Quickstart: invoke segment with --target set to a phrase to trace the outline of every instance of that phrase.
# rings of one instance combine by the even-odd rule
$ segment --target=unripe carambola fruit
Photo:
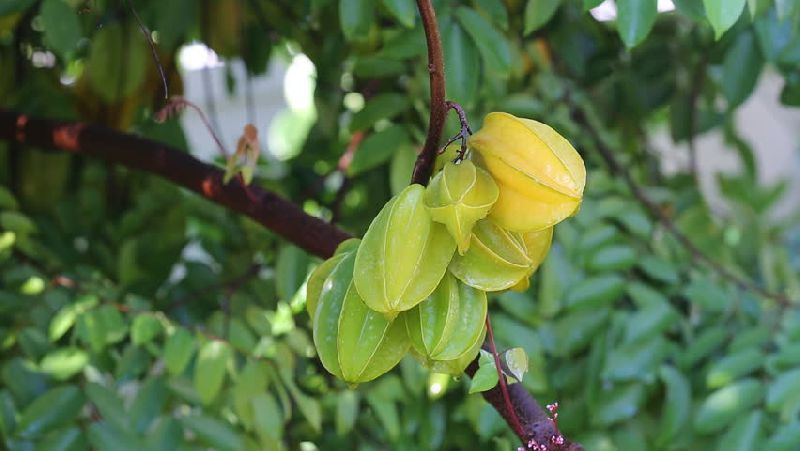
[[[410,349],[410,354],[424,366],[434,373],[439,373],[448,374],[453,376],[457,376],[461,375],[477,355],[484,341],[487,329],[483,327],[477,341],[471,349],[458,358],[450,360],[434,360],[428,359],[424,356],[416,352],[413,346]]]
[[[313,340],[320,359],[329,372],[349,383],[354,384],[369,381],[385,373],[395,366],[406,353],[409,347],[409,341],[402,321],[389,321],[381,314],[369,309],[358,294],[352,280],[356,250],[349,250],[331,258],[337,261],[332,268],[321,265],[316,269],[328,272],[315,305],[313,321]]]
[[[490,173],[499,187],[500,194],[489,215],[498,225],[509,230],[523,232],[541,230],[556,224],[577,211],[582,199],[586,174],[582,158],[567,140],[547,125],[532,120],[518,118],[510,114],[494,112],[486,116],[483,128],[470,137],[469,144],[474,151],[474,161]]]
[[[486,291],[496,291],[503,290],[515,285],[524,278],[533,262],[528,254],[522,234],[511,232],[500,227],[489,218],[479,221],[473,229],[470,247],[464,255],[455,255],[449,267],[450,272],[467,285]]]
[[[306,306],[309,317],[313,320],[315,314],[317,303],[322,291],[324,283],[327,278],[339,262],[349,253],[357,250],[361,240],[357,238],[350,238],[340,243],[337,247],[333,256],[321,263],[311,274],[306,285]]]
[[[433,178],[425,193],[425,202],[432,219],[437,222],[444,224],[451,235],[456,241],[459,254],[464,254],[469,247],[471,231],[475,223],[486,216],[498,197],[498,188],[491,176],[484,170],[476,167],[470,160],[464,160],[459,163],[447,162],[442,171],[438,172]]]
[[[409,310],[429,296],[439,284],[455,251],[456,244],[443,225],[433,222],[423,200],[425,189],[420,185],[415,184],[407,187],[388,202],[370,225],[357,252],[353,277],[356,289],[368,307],[393,319],[401,311]]]
[[[485,292],[463,284],[450,274],[446,274],[435,291],[425,300],[412,309],[402,314],[411,343],[415,351],[427,360],[451,360],[458,359],[473,348],[480,339],[487,313],[487,298]]]

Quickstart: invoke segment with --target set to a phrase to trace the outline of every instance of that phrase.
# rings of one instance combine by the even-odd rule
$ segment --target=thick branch
[[[0,109],[0,139],[102,159],[117,164],[155,174],[193,191],[214,202],[250,217],[289,241],[313,254],[326,258],[332,255],[337,245],[349,237],[347,233],[334,226],[307,214],[299,207],[269,191],[255,186],[244,187],[237,179],[224,185],[222,171],[189,155],[161,143],[118,132],[98,125],[33,118],[23,114]]]
[[[411,183],[426,185],[431,177],[432,171],[439,148],[439,144],[446,116],[444,67],[442,46],[435,13],[430,0],[417,0],[417,2],[426,36],[428,52],[428,66],[430,82],[431,102],[431,108],[428,131],[424,146],[415,163]]]
[[[509,397],[518,418],[522,426],[524,434],[521,438],[526,442],[531,438],[542,444],[549,443],[551,438],[559,432],[548,414],[525,388],[522,383],[515,383],[507,387]],[[513,424],[513,417],[506,407],[503,394],[499,384],[493,388],[481,393],[486,401],[492,405],[508,424]],[[584,451],[583,446],[577,443],[567,442],[558,449],[564,451]],[[465,372],[468,376],[472,377],[478,369],[478,361],[476,358],[467,368]],[[484,348],[488,347],[484,343]]]

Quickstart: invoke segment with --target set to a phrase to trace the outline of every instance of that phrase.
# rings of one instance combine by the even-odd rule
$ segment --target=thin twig
[[[150,48],[152,55],[162,81],[165,100],[169,98],[167,80],[163,66],[160,61],[156,47],[149,30],[144,24],[133,5],[132,4],[132,0],[124,0],[135,19]]]
[[[690,254],[693,260],[705,265],[724,279],[732,283],[741,289],[755,293],[766,298],[771,299],[783,306],[788,306],[794,302],[785,294],[771,292],[742,277],[738,276],[729,269],[723,266],[705,253],[698,247],[684,234],[679,230],[675,224],[644,191],[633,178],[630,172],[623,167],[616,158],[613,151],[607,146],[602,138],[591,125],[584,112],[579,108],[575,107],[572,115],[594,142],[596,148],[611,171],[622,178],[634,196],[645,208]]]
[[[524,437],[525,433],[510,399],[504,371],[502,367],[499,355],[496,349],[490,317],[488,313],[485,321],[487,329],[487,341],[494,360],[498,377],[498,382],[502,392],[506,408],[511,414],[512,426],[516,433],[520,437]]]
[[[417,0],[417,5],[422,19],[423,27],[425,31],[428,53],[428,65],[431,99],[431,109],[427,136],[422,150],[415,163],[411,182],[415,184],[427,185],[430,178],[439,148],[439,143],[444,125],[447,108],[445,104],[445,86],[443,53],[440,35],[434,9],[429,0]]]

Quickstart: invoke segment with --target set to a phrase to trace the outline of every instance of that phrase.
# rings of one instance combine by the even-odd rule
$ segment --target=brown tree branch
[[[24,114],[0,109],[0,139],[97,158],[113,163],[155,174],[193,191],[214,202],[252,218],[274,232],[312,254],[325,258],[331,256],[339,243],[351,235],[324,221],[306,214],[302,209],[272,192],[257,186],[246,186],[236,179],[227,184],[223,184],[223,171],[164,144],[115,131],[99,125],[34,118]]]
[[[284,238],[312,254],[325,258],[331,256],[340,242],[351,236],[337,227],[307,214],[292,203],[265,189],[249,185],[250,194],[236,178],[226,185],[222,182],[223,171],[178,150],[158,142],[115,131],[100,125],[35,118],[24,114],[0,109],[0,140],[57,150],[100,159],[160,176],[178,185],[191,190],[220,205],[248,216]],[[556,430],[551,420],[542,408],[521,384],[513,384],[508,389],[511,402],[524,430],[523,442],[532,439],[546,444]],[[510,411],[506,408],[501,389],[497,386],[483,393],[484,397],[507,421],[511,421]],[[576,451],[584,449],[579,445],[569,443],[560,449]],[[477,368],[477,358],[465,372],[471,376]]]
[[[430,179],[439,148],[439,144],[446,116],[447,108],[445,102],[445,85],[443,55],[442,45],[435,13],[430,0],[416,0],[425,32],[428,51],[428,65],[431,99],[431,108],[428,131],[423,148],[415,163],[411,183],[426,185]]]

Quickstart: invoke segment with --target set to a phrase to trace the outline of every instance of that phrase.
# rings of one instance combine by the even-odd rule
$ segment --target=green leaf
[[[88,383],[84,389],[87,397],[97,410],[102,418],[120,430],[128,430],[130,426],[130,422],[124,407],[122,399],[115,392],[108,388],[95,383]]]
[[[185,328],[179,327],[166,339],[164,351],[164,358],[167,369],[170,374],[176,375],[182,373],[186,367],[194,352],[195,348],[195,344],[194,337]]]
[[[79,451],[87,449],[87,445],[82,430],[76,427],[68,427],[54,430],[44,436],[42,440],[37,442],[36,447],[36,451]]]
[[[341,28],[347,40],[353,40],[366,38],[374,19],[374,7],[376,2],[372,0],[339,0],[339,17]]]
[[[746,0],[703,0],[703,2],[708,20],[714,30],[716,39],[719,39],[730,27],[734,25],[739,18],[745,6]]]
[[[260,435],[266,439],[276,441],[281,439],[283,427],[283,417],[279,407],[274,397],[267,392],[261,392],[252,397],[251,402],[253,410],[254,428]]]
[[[183,429],[180,422],[176,419],[171,417],[161,417],[154,428],[147,436],[145,449],[155,451],[171,451],[183,448],[179,445],[183,444]]]
[[[341,392],[340,392],[337,398],[336,415],[335,419],[336,423],[336,431],[341,437],[347,434],[352,430],[358,416],[359,408],[359,401],[357,392],[352,390],[346,390]]]
[[[483,17],[471,9],[464,7],[459,7],[456,11],[456,16],[466,31],[472,38],[484,61],[484,66],[487,71],[498,75],[499,77],[504,78],[508,76],[511,70],[512,62],[511,50],[505,37],[499,32]]]
[[[632,418],[638,412],[640,407],[644,401],[644,390],[640,384],[636,383],[633,384],[618,386],[609,390],[602,391],[594,403],[594,408],[590,417],[592,424],[605,428],[615,423]]]
[[[763,66],[763,61],[757,47],[754,34],[749,30],[738,34],[734,44],[726,54],[723,65],[721,84],[722,92],[728,101],[728,108],[732,109],[743,103],[752,93],[755,87]]]
[[[413,146],[407,145],[396,149],[390,162],[389,175],[389,182],[393,196],[399,193],[408,185],[417,156],[417,154]]]
[[[706,19],[705,10],[702,2],[695,0],[673,0],[677,11],[682,14],[698,22],[706,23]]]
[[[498,384],[499,380],[493,356],[485,351],[481,350],[481,356],[479,362],[479,367],[473,376],[470,385],[469,392],[470,394],[490,390]]]
[[[83,396],[79,389],[73,386],[64,386],[51,389],[37,398],[21,412],[17,425],[16,431],[18,435],[24,438],[35,437],[43,433],[77,419],[84,402]]]
[[[503,30],[508,30],[508,13],[506,4],[504,4],[503,0],[475,0],[475,9],[488,18]]]
[[[797,423],[789,423],[791,424],[786,424],[777,429],[773,435],[769,438],[763,446],[766,449],[773,451],[793,451],[800,448],[800,427],[798,427]]]
[[[0,226],[4,229],[15,233],[19,235],[24,235],[34,233],[37,231],[37,226],[29,217],[21,213],[14,211],[4,211],[0,213]]]
[[[102,420],[93,423],[89,426],[88,437],[93,449],[99,451],[139,451],[144,449],[144,444],[138,438],[127,432],[117,429],[108,422]]]
[[[416,9],[413,0],[383,0],[383,3],[387,10],[403,25],[408,28],[413,28],[415,23]]]
[[[762,383],[754,379],[744,379],[720,389],[710,394],[701,405],[694,418],[694,430],[701,434],[708,434],[716,432],[724,428],[739,415],[761,402],[764,395],[764,388]]]
[[[605,275],[586,278],[573,285],[566,298],[566,302],[569,307],[573,309],[592,309],[612,303],[622,295],[625,289],[625,281],[620,277],[616,275]]]
[[[637,260],[637,255],[635,250],[628,246],[623,246],[610,246],[601,248],[590,257],[587,263],[587,269],[598,272],[613,271],[618,271],[627,269],[633,266]]]
[[[748,451],[760,448],[763,444],[761,438],[761,427],[764,417],[763,413],[758,410],[747,415],[737,419],[730,428],[721,438],[718,443],[717,451]]]
[[[547,23],[552,17],[561,3],[561,0],[528,0],[524,13],[524,35],[527,35],[537,30]]]
[[[405,128],[398,125],[392,125],[382,130],[372,134],[362,141],[358,148],[348,169],[348,176],[355,176],[368,170],[376,167],[384,163],[390,159],[395,151],[402,146],[408,145],[409,138]]]
[[[776,412],[781,412],[782,417],[788,419],[796,415],[800,407],[800,368],[796,368],[785,372],[779,375],[769,386],[766,404],[769,411]]]
[[[638,265],[645,274],[651,278],[668,284],[674,284],[678,282],[679,278],[678,272],[674,265],[667,261],[651,255],[645,255],[638,260]]]
[[[72,347],[61,348],[45,356],[40,363],[40,369],[44,372],[49,374],[57,380],[65,380],[82,371],[89,361],[89,357],[87,353],[80,349]]]
[[[692,282],[684,291],[684,295],[692,302],[711,312],[721,312],[727,309],[731,298],[717,284],[705,279],[699,279]]]
[[[643,341],[629,342],[610,351],[606,356],[602,377],[611,380],[627,380],[648,378],[650,374],[656,370],[666,356],[667,348],[665,340],[659,335],[654,335]]]
[[[130,407],[129,416],[135,430],[140,433],[144,433],[161,413],[168,400],[168,394],[162,377],[150,377],[140,386],[135,398]]]
[[[596,7],[600,5],[605,0],[583,0],[583,9],[585,12]]]
[[[713,364],[709,369],[706,375],[706,383],[709,388],[719,388],[729,384],[740,377],[748,374],[760,368],[764,363],[765,357],[762,351],[756,348],[750,348],[736,353],[727,355]]]
[[[0,16],[5,16],[21,12],[25,10],[34,4],[36,0],[11,0],[0,3]]]
[[[395,93],[385,93],[376,96],[368,100],[363,109],[353,114],[349,129],[353,132],[369,128],[377,122],[384,119],[390,119],[409,108],[410,104],[406,95]]]
[[[278,253],[275,269],[276,275],[275,283],[277,292],[279,299],[287,302],[291,300],[295,294],[305,281],[308,273],[309,257],[306,252],[296,246],[290,244],[286,244],[281,247]]]
[[[81,26],[76,11],[72,8],[63,0],[45,0],[40,9],[40,14],[41,24],[44,29],[44,42],[65,60],[72,55],[81,37]]]
[[[199,351],[194,374],[194,384],[203,404],[211,404],[216,398],[223,385],[227,368],[232,358],[232,353],[228,344],[224,342],[213,340],[204,344]]]
[[[222,450],[227,450],[236,451],[244,449],[241,434],[228,424],[214,418],[202,415],[185,416],[181,420],[185,428],[194,433],[202,442],[206,444]]]
[[[657,10],[657,0],[617,0],[616,4],[618,13],[617,24],[618,33],[627,47],[631,48],[642,42],[649,33],[653,26],[658,13]]]
[[[448,98],[458,102],[467,109],[476,102],[479,90],[480,70],[480,54],[477,48],[467,33],[457,21],[449,20],[442,22],[441,33],[444,56],[445,72],[445,84]]]
[[[504,352],[504,359],[508,368],[511,373],[518,381],[522,381],[524,375],[528,370],[528,356],[524,349],[520,347],[514,347]]]
[[[665,365],[661,367],[659,372],[660,378],[665,386],[665,396],[661,419],[661,424],[658,442],[664,445],[668,444],[676,438],[680,432],[684,430],[690,419],[692,405],[691,388],[689,381],[681,372],[670,366]]]
[[[131,327],[131,340],[136,345],[140,345],[151,342],[162,330],[161,322],[152,313],[144,313],[136,316]]]

